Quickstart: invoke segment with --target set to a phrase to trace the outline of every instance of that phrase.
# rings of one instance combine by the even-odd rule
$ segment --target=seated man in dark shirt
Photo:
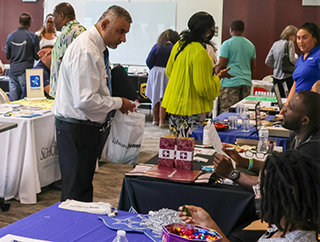
[[[296,135],[290,145],[290,149],[296,149],[302,153],[320,161],[320,94],[309,91],[300,91],[299,93],[295,94],[291,100],[284,106],[282,123],[283,127],[294,131]],[[223,177],[230,178],[238,183],[238,184],[251,187],[257,184],[258,180],[258,176],[251,176],[238,171],[233,168],[230,158],[220,154],[216,154],[214,159],[215,171]],[[236,163],[237,167],[241,167],[252,171],[258,174],[265,162],[258,160],[243,158],[234,150],[228,150],[224,148],[225,153],[232,158]]]

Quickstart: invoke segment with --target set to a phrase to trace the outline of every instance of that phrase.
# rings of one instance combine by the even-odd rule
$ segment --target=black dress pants
[[[71,123],[60,120],[56,118],[56,128],[58,151],[60,167],[62,179],[61,201],[65,201],[67,199],[72,199],[87,202],[92,202],[93,196],[93,187],[92,182],[95,170],[98,155],[99,135],[99,127],[82,124]]]

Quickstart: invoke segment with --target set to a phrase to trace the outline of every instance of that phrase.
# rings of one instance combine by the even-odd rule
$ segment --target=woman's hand
[[[220,79],[223,78],[229,78],[227,79],[234,77],[234,76],[229,74],[228,71],[229,71],[231,67],[229,67],[226,69],[220,70],[218,74],[217,75]]]
[[[187,212],[183,212],[183,206],[179,206],[179,216],[182,220],[188,224],[193,223],[191,224],[196,224],[204,227],[216,230],[219,234],[223,237],[222,242],[230,242],[226,236],[224,234],[219,227],[211,217],[203,208],[190,205],[185,205],[185,206],[189,211],[191,214],[191,216],[187,216]]]
[[[183,206],[180,206],[179,209],[179,216],[181,220],[188,224],[195,224],[206,227],[211,228],[213,221],[209,214],[203,209],[203,208],[190,205],[185,205],[185,206],[189,211],[191,214],[191,216],[187,216],[187,212],[183,212]]]

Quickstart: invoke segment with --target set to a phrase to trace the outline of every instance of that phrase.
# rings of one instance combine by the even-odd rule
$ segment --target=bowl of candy
[[[165,242],[179,242],[200,241],[210,241],[221,242],[222,240],[222,236],[214,230],[192,224],[185,224],[175,223],[163,227],[162,240],[160,241]]]
[[[219,123],[214,123],[214,125],[217,131],[223,131],[227,129],[228,129],[229,125],[221,122],[217,122]]]

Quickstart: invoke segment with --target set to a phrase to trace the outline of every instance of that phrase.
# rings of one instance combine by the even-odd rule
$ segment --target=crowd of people
[[[88,30],[77,21],[73,7],[68,3],[60,3],[54,8],[53,13],[46,16],[43,27],[35,34],[29,31],[32,18],[29,13],[22,13],[19,18],[20,27],[8,36],[5,52],[10,64],[10,101],[26,97],[26,80],[25,69],[40,68],[44,70],[44,88],[47,97],[54,98],[54,109],[59,159],[62,178],[61,200],[72,199],[88,202],[93,200],[93,189],[92,182],[99,150],[103,127],[110,122],[109,112],[116,110],[127,113],[135,108],[135,104],[126,98],[112,96],[108,83],[110,79],[109,54],[108,48],[115,49],[122,43],[126,42],[126,35],[130,30],[132,19],[129,12],[123,8],[115,5],[108,8],[94,25]],[[294,131],[295,135],[288,150],[282,153],[271,153],[264,162],[259,160],[243,158],[234,149],[224,146],[223,150],[227,155],[216,154],[214,158],[215,172],[222,177],[228,178],[249,189],[258,185],[261,193],[261,219],[270,225],[270,229],[260,238],[252,238],[252,241],[316,241],[319,233],[320,211],[319,185],[320,119],[320,30],[316,24],[307,22],[298,29],[291,25],[287,26],[280,35],[280,39],[273,44],[265,60],[266,65],[273,67],[273,81],[280,86],[281,96],[288,96],[287,102],[281,111],[283,127]],[[225,41],[221,46],[219,58],[214,54],[214,46],[211,41],[215,33],[215,20],[208,12],[197,12],[191,16],[187,24],[188,28],[179,34],[171,29],[165,30],[159,37],[157,42],[152,48],[146,60],[150,72],[147,83],[146,95],[151,100],[154,117],[152,124],[167,127],[165,116],[169,113],[169,126],[171,135],[189,137],[192,131],[201,126],[207,114],[213,110],[214,100],[219,96],[219,111],[225,112],[233,105],[250,94],[252,77],[256,67],[256,48],[244,35],[245,25],[242,20],[236,20],[230,24],[231,38]],[[188,216],[179,207],[181,219],[188,223],[194,223],[217,230],[223,237],[224,242],[229,241],[207,212],[198,206],[186,205],[192,216]],[[287,48],[289,60],[296,67],[292,73],[284,71],[281,62]],[[295,40],[302,53],[298,59],[295,53]],[[256,175],[249,175],[239,171],[240,167],[252,171]],[[0,74],[5,70],[0,60]],[[236,170],[233,166],[231,159],[236,162]]]

